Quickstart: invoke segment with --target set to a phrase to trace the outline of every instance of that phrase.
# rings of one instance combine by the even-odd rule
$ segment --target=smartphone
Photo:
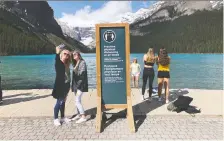
[[[60,49],[63,49],[65,46],[63,43],[58,46]]]

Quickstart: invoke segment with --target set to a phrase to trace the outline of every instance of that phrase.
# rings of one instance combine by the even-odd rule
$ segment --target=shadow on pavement
[[[146,118],[146,115],[137,115],[139,116],[134,116],[135,125],[136,131],[137,132],[139,128],[144,122]]]
[[[11,95],[3,96],[3,98],[8,98],[22,96],[32,96],[32,94],[30,93],[23,93],[19,94]]]
[[[158,95],[153,94],[152,97],[152,101],[149,101],[148,98],[145,100],[133,106],[133,112],[137,115],[146,115],[150,112],[164,105],[165,105],[165,100],[164,100],[160,102],[158,100]],[[170,102],[174,101],[175,100],[181,95],[185,95],[189,93],[188,90],[182,90],[178,89],[180,90],[174,90],[170,91],[170,95],[169,98]],[[162,97],[165,97],[165,95],[166,94],[162,93]]]
[[[18,103],[30,101],[44,98],[51,96],[51,94],[42,96],[38,96],[38,94],[26,93],[20,93],[22,94],[17,94],[8,96],[4,96],[3,102],[0,106],[4,106],[13,104],[17,104]],[[13,97],[21,96],[23,95],[25,95],[28,97],[24,98],[25,97],[19,98],[15,98]],[[7,98],[11,97],[10,98],[10,99]]]
[[[152,101],[146,100],[143,101],[133,106],[133,112],[135,113],[134,118],[135,125],[136,131],[137,132],[139,128],[144,122],[146,118],[148,113],[164,105],[165,103],[164,99],[163,102],[159,102],[157,99],[158,96],[157,95],[153,95],[152,97]],[[103,112],[102,123],[102,132],[113,123],[117,120],[126,118],[126,109],[116,113],[106,113],[106,111]],[[169,98],[170,102],[174,101],[175,100],[181,95],[186,95],[189,93],[188,90],[184,90],[178,89],[180,90],[174,90],[170,91],[170,95]],[[96,111],[97,111],[96,107],[91,109],[86,110],[86,114],[92,116],[87,120],[91,120],[95,119]],[[184,111],[190,114],[195,113],[193,114],[198,113],[195,106],[190,106],[189,110],[187,111],[188,110]],[[166,95],[163,92],[162,96]]]

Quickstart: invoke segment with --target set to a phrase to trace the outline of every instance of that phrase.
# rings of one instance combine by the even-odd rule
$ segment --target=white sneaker
[[[60,126],[61,124],[59,119],[55,119],[54,122],[55,127],[56,126]]]
[[[82,117],[79,115],[77,115],[70,120],[74,121],[80,119]]]
[[[61,121],[63,123],[68,123],[72,120],[67,118],[66,118],[62,118]]]
[[[77,123],[81,123],[87,121],[87,119],[82,117],[77,121],[75,122]]]
[[[166,101],[166,104],[170,103],[169,102],[168,98]]]
[[[162,100],[161,96],[160,98],[159,96],[158,101],[161,102]]]
[[[146,100],[145,99],[143,94],[142,97],[142,101]]]

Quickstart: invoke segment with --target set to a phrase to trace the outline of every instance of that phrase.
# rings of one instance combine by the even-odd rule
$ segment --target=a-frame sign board
[[[108,109],[127,109],[127,118],[129,126],[131,132],[135,132],[135,129],[133,113],[131,98],[130,77],[130,41],[129,24],[125,23],[115,23],[111,24],[96,24],[96,53],[97,75],[97,104],[96,127],[96,131],[101,133],[102,121],[102,114],[103,110]]]

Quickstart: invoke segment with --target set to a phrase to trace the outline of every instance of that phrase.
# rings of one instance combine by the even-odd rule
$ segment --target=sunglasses
[[[69,56],[69,54],[64,52],[63,55]]]

